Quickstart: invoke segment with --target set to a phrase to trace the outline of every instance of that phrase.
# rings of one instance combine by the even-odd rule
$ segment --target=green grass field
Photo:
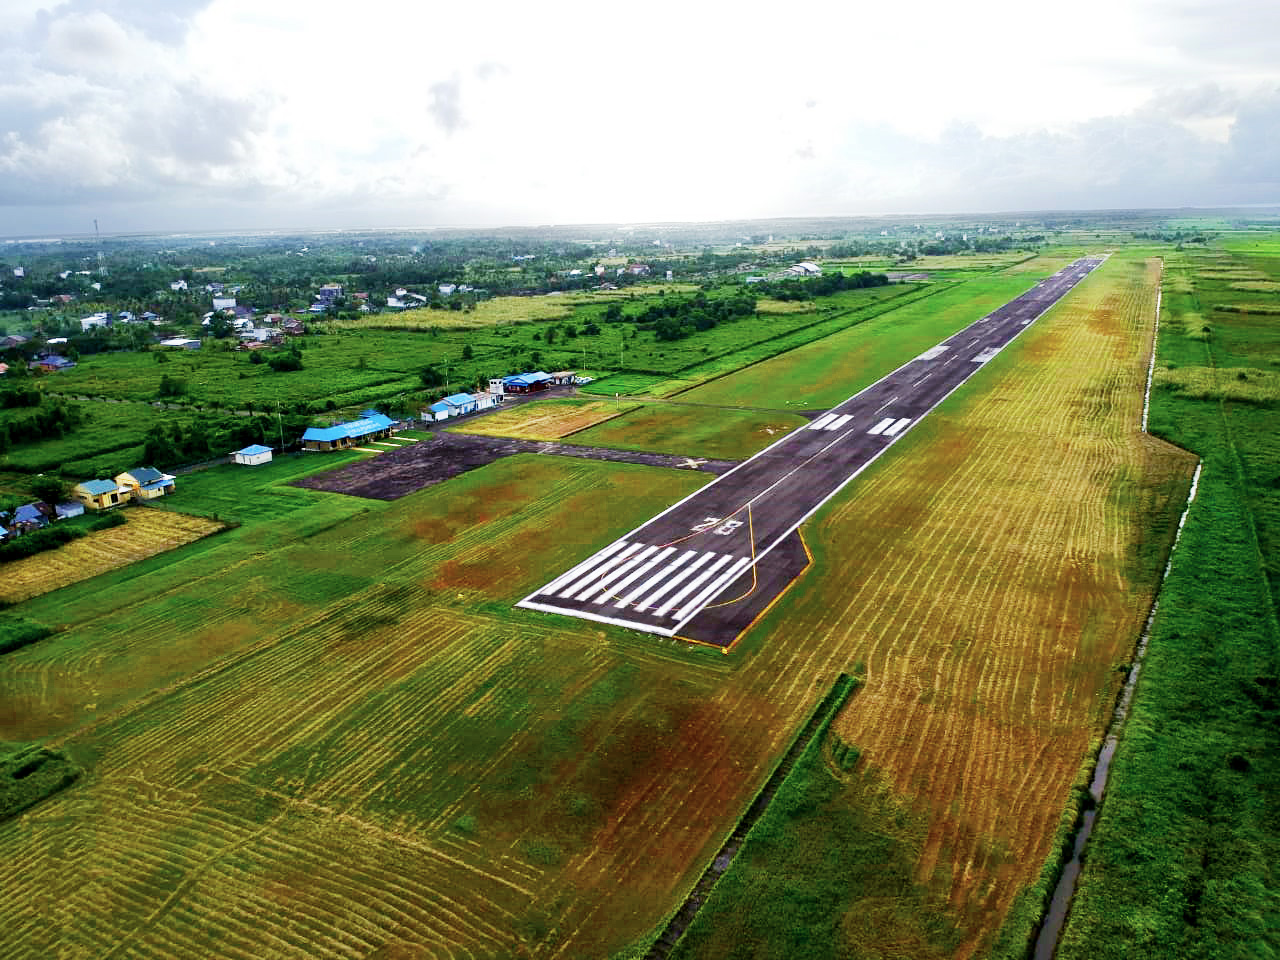
[[[1280,705],[1276,692],[1280,630],[1276,615],[1280,574],[1280,454],[1275,397],[1239,396],[1234,371],[1274,370],[1280,358],[1280,334],[1266,318],[1216,310],[1232,269],[1257,269],[1280,279],[1280,244],[1247,236],[1228,239],[1229,256],[1215,250],[1167,257],[1158,364],[1173,376],[1162,378],[1151,400],[1151,430],[1202,455],[1205,463],[1200,488],[1162,593],[1145,663],[1059,954],[1062,958],[1261,957],[1280,952],[1280,890],[1274,869],[1280,850],[1274,803],[1280,792],[1280,758],[1276,734]],[[1187,391],[1179,379],[1190,372],[1201,379],[1226,373],[1229,390]]]
[[[743,459],[778,440],[785,434],[807,422],[804,418],[785,413],[730,410],[673,403],[648,403],[638,409],[572,435],[571,443],[709,458]]]
[[[708,403],[804,409],[825,409],[841,401],[983,315],[1031,288],[1039,277],[1032,273],[1012,276],[997,275],[970,280],[846,330],[680,394],[682,399]]]

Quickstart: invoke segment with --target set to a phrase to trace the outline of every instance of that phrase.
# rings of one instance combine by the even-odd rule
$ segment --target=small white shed
[[[245,465],[258,465],[271,462],[272,458],[272,448],[261,445],[251,445],[233,453],[233,462]]]

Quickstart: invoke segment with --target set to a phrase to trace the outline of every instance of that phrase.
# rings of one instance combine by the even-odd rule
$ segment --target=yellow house
[[[109,480],[90,480],[76,485],[73,489],[73,496],[89,509],[102,510],[128,502],[131,496],[129,491],[120,487],[116,482]]]
[[[155,499],[174,492],[174,477],[163,473],[151,467],[142,467],[115,476],[115,482],[128,491],[130,495],[141,500]]]

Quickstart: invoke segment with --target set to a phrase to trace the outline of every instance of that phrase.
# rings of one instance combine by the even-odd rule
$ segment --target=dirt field
[[[138,507],[127,509],[128,522],[124,525],[93,533],[53,550],[5,564],[5,575],[0,582],[0,601],[15,603],[97,575],[194,541],[222,529],[224,525],[215,521],[159,510]]]

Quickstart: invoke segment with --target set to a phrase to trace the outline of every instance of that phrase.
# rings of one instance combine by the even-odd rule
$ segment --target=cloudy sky
[[[1004,0],[796,4],[651,0],[637,4],[474,2],[279,0],[0,0],[0,236],[91,232],[95,216],[105,232],[292,227],[490,225],[1154,206],[1280,203],[1280,4],[1272,0],[1085,0],[1053,5]]]

